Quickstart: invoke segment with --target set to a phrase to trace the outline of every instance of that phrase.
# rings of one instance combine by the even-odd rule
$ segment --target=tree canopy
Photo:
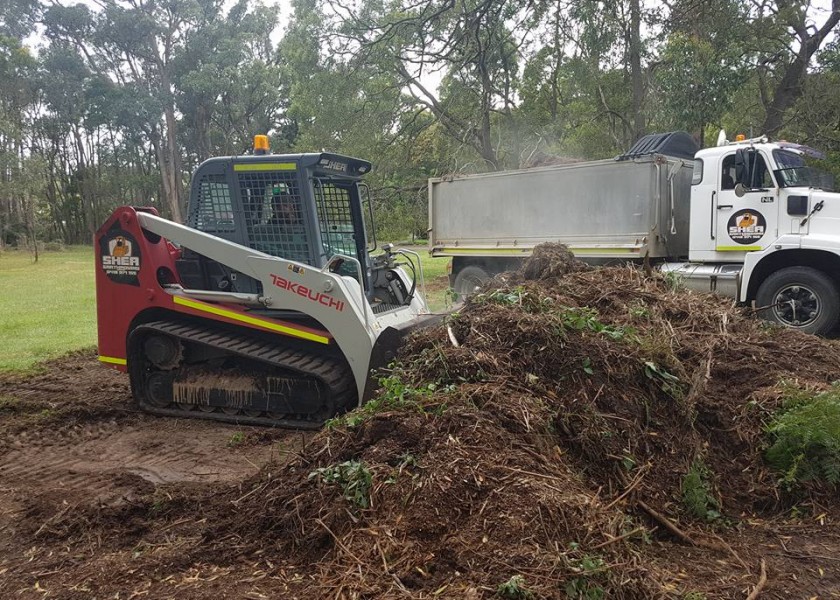
[[[794,3],[787,0],[675,0],[661,4],[630,0],[293,0],[291,16],[281,24],[277,7],[250,0],[98,0],[94,5],[48,0],[6,0],[0,7],[0,246],[48,241],[85,244],[114,207],[123,204],[154,206],[173,219],[184,219],[190,173],[207,157],[248,152],[253,134],[270,133],[274,152],[332,151],[372,159],[375,168],[369,179],[382,237],[423,236],[426,225],[426,181],[430,176],[530,166],[551,155],[587,159],[614,156],[647,132],[683,129],[703,144],[715,139],[720,126],[750,135],[768,134],[817,145],[840,166],[840,50],[836,35],[840,18],[840,0]]]

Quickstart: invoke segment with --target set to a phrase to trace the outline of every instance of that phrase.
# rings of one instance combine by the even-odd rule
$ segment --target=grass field
[[[0,371],[28,369],[36,362],[96,344],[96,331],[93,247],[72,247],[63,252],[45,252],[40,254],[38,262],[27,252],[8,251],[0,254],[0,348]],[[448,259],[431,259],[425,247],[414,247],[422,258],[426,283],[429,288],[428,299],[432,310],[442,310],[446,307],[444,278]]]
[[[96,341],[93,247],[73,247],[63,252],[42,252],[37,263],[33,262],[33,256],[26,252],[11,251],[0,254],[0,353],[0,371],[24,369],[38,361],[65,353],[71,350],[94,345]]]

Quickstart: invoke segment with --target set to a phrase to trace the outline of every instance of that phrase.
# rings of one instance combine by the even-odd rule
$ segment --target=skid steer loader
[[[133,396],[142,409],[152,413],[301,428],[318,427],[326,420],[363,402],[372,392],[371,370],[389,363],[406,332],[434,322],[424,299],[422,270],[418,254],[386,245],[376,254],[375,234],[368,240],[364,219],[372,216],[361,179],[372,167],[367,161],[326,153],[275,155],[267,153],[267,140],[258,137],[255,155],[212,158],[199,165],[192,181],[186,226],[161,218],[153,208],[119,207],[96,233],[96,279],[99,361],[128,373]]]

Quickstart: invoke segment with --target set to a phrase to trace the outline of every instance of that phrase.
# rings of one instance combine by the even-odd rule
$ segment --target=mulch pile
[[[201,566],[218,570],[215,586],[191,587],[185,597],[209,597],[223,589],[312,598],[695,598],[746,597],[759,582],[761,561],[770,569],[758,592],[807,597],[839,583],[796,571],[782,552],[769,556],[766,525],[782,518],[795,501],[804,507],[836,504],[836,491],[815,487],[790,497],[764,463],[765,423],[781,406],[780,380],[819,390],[840,377],[838,343],[769,326],[724,299],[676,289],[672,280],[631,267],[590,269],[561,246],[540,246],[520,272],[502,275],[469,300],[445,325],[416,333],[402,350],[400,363],[387,373],[382,397],[371,406],[337,421],[315,437],[300,454],[231,489],[160,488],[141,506],[94,508],[69,516],[60,533],[40,542],[89,548],[94,538],[111,575],[97,579],[99,563],[75,564],[73,576],[93,591],[140,588],[143,574],[154,581]],[[700,463],[719,516],[709,523],[688,511],[681,498],[685,475]],[[349,471],[360,464],[370,476],[369,490],[358,471],[337,477],[360,487],[329,481],[341,463]],[[148,582],[142,597],[165,597],[164,589]],[[131,571],[113,568],[130,557]]]

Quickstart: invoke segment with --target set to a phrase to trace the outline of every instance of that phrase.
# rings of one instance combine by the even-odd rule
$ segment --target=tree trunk
[[[88,164],[84,142],[78,127],[74,125],[72,128],[73,137],[75,142],[76,160],[76,167],[78,175],[79,196],[82,202],[82,209],[85,221],[85,225],[88,232],[91,236],[95,235],[96,228],[93,202],[90,197],[89,190],[90,184],[88,180],[89,175],[88,168]]]
[[[178,223],[183,223],[181,200],[181,163],[177,139],[177,125],[174,106],[168,102],[165,108],[166,132],[166,153],[164,164],[161,165],[167,191],[167,199],[172,215],[172,220]]]
[[[196,133],[195,146],[198,162],[202,162],[211,156],[210,140],[209,135],[211,120],[212,107],[209,108],[203,104],[199,104],[196,108],[194,117]]]
[[[646,127],[644,111],[644,83],[641,62],[641,47],[640,24],[641,19],[640,0],[630,0],[630,31],[629,48],[632,88],[633,134],[633,143],[645,134]]]
[[[825,23],[818,30],[806,25],[804,11],[798,14],[799,20],[787,23],[796,33],[800,43],[798,52],[791,61],[784,66],[784,73],[775,88],[770,104],[765,104],[765,119],[761,129],[763,134],[774,134],[784,126],[784,116],[786,111],[802,96],[804,79],[811,59],[820,47],[826,38],[840,21],[840,0],[832,0],[832,11]]]
[[[37,263],[39,259],[39,255],[38,242],[34,220],[34,201],[31,197],[27,200],[23,200],[24,204],[25,214],[24,220],[28,238],[32,246],[32,250],[34,254],[34,262]]]

